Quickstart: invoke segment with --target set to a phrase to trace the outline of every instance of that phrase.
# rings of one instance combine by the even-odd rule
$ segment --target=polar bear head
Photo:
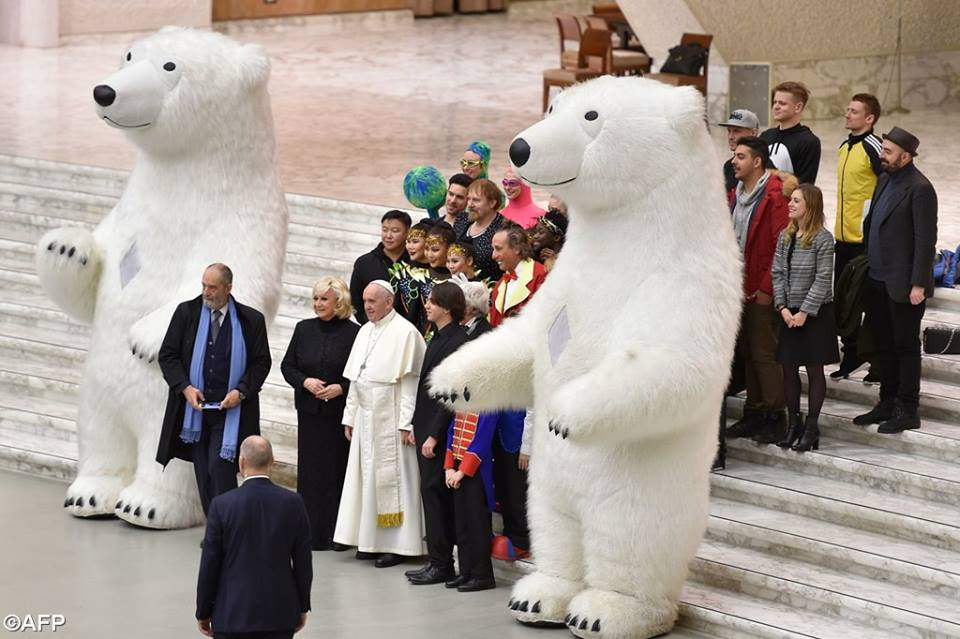
[[[675,87],[642,78],[605,76],[567,89],[554,99],[544,119],[520,133],[511,144],[509,154],[516,171],[526,182],[549,191],[580,210],[600,210],[620,208],[674,177],[687,157],[704,157],[699,153],[690,153],[692,147],[707,148],[711,146],[704,119],[704,99],[694,87]]]
[[[93,91],[97,115],[109,125],[123,130],[135,145],[147,151],[173,153],[188,145],[195,146],[220,134],[227,128],[236,133],[239,126],[247,125],[240,106],[251,102],[251,95],[260,92],[265,96],[270,67],[267,56],[259,45],[243,45],[217,33],[178,27],[165,27],[158,32],[136,42],[122,52],[120,69],[96,86]]]

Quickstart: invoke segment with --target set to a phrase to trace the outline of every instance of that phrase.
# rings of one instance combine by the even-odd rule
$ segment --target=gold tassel
[[[378,514],[377,523],[377,528],[386,528],[402,526],[404,517],[403,511],[396,513]]]

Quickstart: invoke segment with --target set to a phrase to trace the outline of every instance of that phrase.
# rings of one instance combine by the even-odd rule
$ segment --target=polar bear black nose
[[[512,143],[509,149],[509,156],[513,164],[518,167],[522,166],[528,161],[530,154],[530,148],[527,142],[522,138],[517,138]]]
[[[97,104],[104,107],[110,106],[115,101],[116,95],[115,91],[108,85],[96,85],[93,91],[94,98]]]

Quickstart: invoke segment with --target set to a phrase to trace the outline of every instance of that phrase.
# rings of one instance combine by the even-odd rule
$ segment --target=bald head
[[[388,291],[386,287],[376,281],[367,285],[363,292],[364,311],[370,321],[378,321],[388,315],[394,304],[394,296],[392,292]]]
[[[253,435],[244,439],[240,448],[239,461],[241,473],[244,477],[260,474],[268,474],[274,461],[272,446],[268,440],[260,436]]]

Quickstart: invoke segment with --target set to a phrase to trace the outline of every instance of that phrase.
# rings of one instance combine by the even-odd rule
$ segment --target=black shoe
[[[456,577],[452,566],[448,567],[444,567],[430,566],[427,571],[419,575],[415,575],[408,578],[410,583],[414,585],[431,585],[440,583],[444,583]]]
[[[781,440],[786,429],[785,422],[785,414],[783,410],[765,412],[762,423],[760,428],[753,437],[753,441],[759,444],[774,444]]]
[[[865,426],[873,424],[878,424],[887,420],[892,416],[894,405],[894,401],[882,400],[871,410],[867,413],[857,416],[853,418],[853,424],[861,426]]]
[[[728,439],[731,438],[752,437],[762,425],[762,414],[755,412],[744,413],[742,418],[729,427],[724,432],[724,437]]]
[[[351,546],[333,541],[330,545],[330,550],[337,552],[343,552],[348,550],[353,547]]]
[[[718,450],[714,460],[711,467],[711,471],[719,471],[725,469],[725,452]]]
[[[405,577],[409,578],[420,575],[428,571],[432,566],[429,562],[418,569],[414,569],[408,570],[404,572]]]
[[[376,560],[380,557],[379,553],[368,552],[360,551],[358,550],[355,555],[356,560]]]
[[[461,574],[445,582],[445,588],[452,589],[458,588],[460,586],[469,581],[469,577],[465,575]]]
[[[800,453],[812,450],[818,450],[819,446],[819,437],[820,435],[818,423],[818,419],[808,416],[803,429],[803,434],[799,442],[791,448],[792,450]]]
[[[890,418],[879,425],[877,432],[884,434],[893,434],[902,432],[911,429],[919,429],[921,424],[916,409],[907,409],[898,403],[894,408]]]
[[[496,588],[496,583],[494,578],[490,577],[485,579],[471,578],[456,587],[458,592],[473,592],[487,590]]]
[[[851,355],[845,354],[837,371],[830,373],[830,378],[834,380],[844,379],[861,367],[866,362],[855,355],[856,354]]]
[[[781,441],[777,442],[777,446],[785,449],[793,447],[802,437],[804,429],[804,425],[803,416],[799,413],[792,413],[788,415],[789,424],[784,437]]]
[[[378,568],[386,568],[398,565],[406,560],[406,557],[392,553],[382,553],[375,561],[374,565]]]
[[[882,380],[879,372],[875,371],[871,368],[863,379],[863,383],[866,385],[875,385],[880,384]]]

